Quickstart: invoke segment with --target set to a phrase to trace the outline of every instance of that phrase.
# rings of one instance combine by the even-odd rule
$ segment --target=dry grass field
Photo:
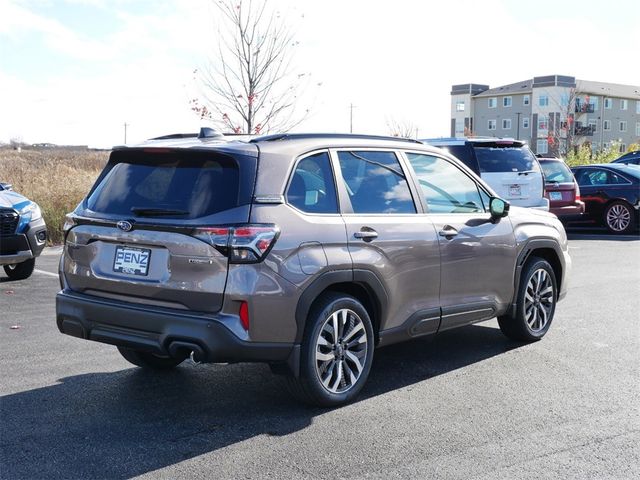
[[[39,204],[48,227],[51,244],[61,243],[65,214],[73,210],[90,188],[107,161],[109,152],[84,149],[60,148],[26,148],[19,152],[11,148],[0,149],[0,181],[13,184],[13,189]]]

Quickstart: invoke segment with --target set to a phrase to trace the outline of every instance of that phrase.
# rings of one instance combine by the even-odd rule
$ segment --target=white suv
[[[544,180],[540,166],[536,158],[524,141],[511,139],[491,138],[440,138],[438,139],[424,139],[423,142],[445,149],[464,163],[486,182],[500,197],[507,200],[513,205],[549,211],[549,200],[544,197]]]

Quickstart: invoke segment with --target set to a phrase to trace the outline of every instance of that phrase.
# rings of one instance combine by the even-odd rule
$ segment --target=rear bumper
[[[554,214],[562,221],[577,221],[581,219],[584,213],[585,209],[584,202],[580,201],[572,205],[557,207],[551,206],[550,212]]]
[[[142,306],[78,294],[64,289],[56,295],[56,317],[58,329],[63,333],[81,338],[167,356],[185,357],[195,350],[198,359],[204,362],[264,362],[273,363],[286,362],[293,349],[293,344],[247,342],[239,338],[222,323],[227,314],[220,314],[209,316],[199,316],[172,309]]]
[[[514,206],[544,211],[549,211],[550,202],[547,198],[542,197],[534,203],[534,201],[525,199],[523,200],[506,200]]]

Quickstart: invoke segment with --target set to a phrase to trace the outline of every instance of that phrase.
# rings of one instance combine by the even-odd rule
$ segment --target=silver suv
[[[57,325],[61,332],[81,338],[112,344],[133,364],[149,368],[173,368],[190,356],[197,362],[268,362],[274,372],[285,374],[292,393],[310,404],[329,406],[347,403],[359,393],[369,375],[375,348],[498,317],[500,328],[510,338],[530,342],[543,337],[551,325],[557,301],[564,297],[571,265],[565,232],[555,215],[508,205],[468,168],[441,150],[415,141],[356,135],[289,134],[230,141],[209,131],[197,136],[171,135],[138,146],[117,148],[86,198],[67,219],[60,273],[62,290],[57,296]]]

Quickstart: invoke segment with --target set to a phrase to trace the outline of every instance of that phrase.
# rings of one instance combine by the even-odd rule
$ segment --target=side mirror
[[[500,198],[496,197],[491,197],[490,202],[489,208],[491,215],[492,219],[496,220],[507,216],[509,212],[510,204],[504,200]]]
[[[0,190],[12,190],[13,187],[12,184],[0,182]]]

